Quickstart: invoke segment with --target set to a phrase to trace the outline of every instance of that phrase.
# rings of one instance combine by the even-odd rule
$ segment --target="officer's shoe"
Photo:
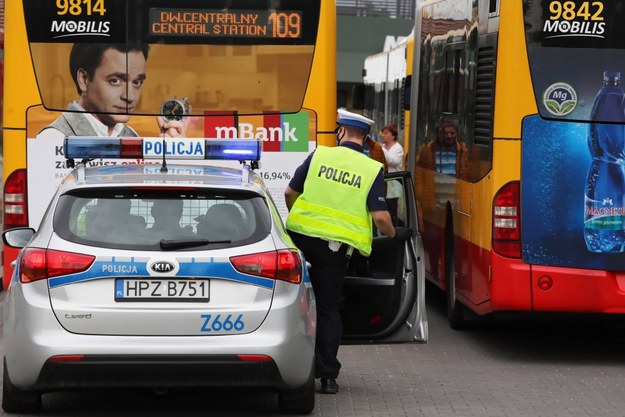
[[[338,392],[339,388],[338,384],[334,378],[321,378],[321,386],[320,393],[325,394],[335,394]]]

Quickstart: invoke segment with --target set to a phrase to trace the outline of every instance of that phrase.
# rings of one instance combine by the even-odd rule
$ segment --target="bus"
[[[70,66],[78,45],[145,45],[147,50],[142,78],[126,81],[112,76],[106,81],[111,85],[128,85],[128,95],[140,88],[140,101],[123,96],[112,110],[125,113],[127,123],[139,137],[158,137],[161,132],[156,118],[170,105],[184,107],[186,135],[190,137],[263,139],[263,155],[258,172],[271,189],[278,208],[286,214],[283,192],[294,170],[317,145],[335,144],[336,110],[336,73],[327,69],[336,67],[336,25],[335,4],[331,0],[305,2],[286,0],[277,5],[267,1],[243,0],[232,6],[226,1],[89,0],[85,1],[63,0],[55,1],[27,0],[6,3],[5,81],[4,108],[3,229],[30,226],[36,228],[58,184],[68,172],[62,152],[62,138],[51,134],[48,127],[67,111],[69,104],[79,102],[82,92]],[[12,272],[11,264],[18,254],[8,248],[3,249],[3,287],[7,288]],[[94,160],[88,164],[117,164],[115,160]],[[131,67],[133,62],[128,57],[126,66]]]
[[[583,313],[606,317],[625,313],[625,188],[623,160],[625,122],[622,79],[625,74],[625,44],[619,32],[619,21],[625,21],[625,1],[495,0],[427,0],[417,4],[414,35],[407,41],[414,43],[413,69],[401,74],[411,81],[411,104],[389,115],[390,106],[371,108],[372,100],[365,100],[370,112],[384,111],[384,123],[406,117],[406,107],[410,110],[410,128],[406,135],[406,168],[413,172],[420,219],[419,228],[424,241],[426,278],[446,293],[449,324],[457,330],[466,326],[468,319],[495,313]],[[380,88],[371,83],[365,89]]]
[[[389,124],[395,124],[398,129],[397,139],[400,144],[405,147],[409,142],[407,136],[409,131],[410,119],[411,78],[412,71],[414,44],[414,32],[408,35],[395,38],[387,35],[387,41],[382,52],[366,57],[364,62],[363,77],[364,91],[358,93],[364,97],[363,114],[373,120],[378,128],[371,133],[373,138],[379,141],[379,129]]]

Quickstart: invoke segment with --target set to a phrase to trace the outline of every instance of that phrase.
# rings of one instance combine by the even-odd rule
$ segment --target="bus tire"
[[[455,330],[462,330],[466,328],[465,312],[463,304],[459,302],[456,296],[455,273],[454,244],[454,236],[450,221],[448,221],[445,247],[445,278],[446,290],[447,312],[448,320],[451,328]]]
[[[42,401],[41,394],[37,392],[23,391],[13,385],[8,374],[6,363],[6,358],[4,361],[3,373],[2,402],[2,409],[8,413],[35,413],[40,411],[42,407]]]

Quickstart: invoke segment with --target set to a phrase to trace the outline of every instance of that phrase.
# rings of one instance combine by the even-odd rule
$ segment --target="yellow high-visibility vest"
[[[367,207],[367,197],[375,179],[383,167],[380,163],[355,150],[340,146],[331,148],[319,146],[313,155],[304,185],[304,191],[295,202],[288,215],[286,225],[288,229],[305,235],[342,242],[355,248],[364,256],[369,256],[371,252],[373,232],[372,219]]]

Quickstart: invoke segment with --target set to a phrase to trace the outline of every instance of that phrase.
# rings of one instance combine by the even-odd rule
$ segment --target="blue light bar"
[[[67,159],[96,158],[122,159],[126,158],[135,159],[162,159],[164,153],[165,159],[203,159],[224,160],[259,161],[262,153],[262,144],[261,140],[237,139],[169,138],[118,138],[93,137],[67,137],[64,142],[64,154]]]
[[[205,144],[206,153],[205,158],[210,159],[235,160],[256,161],[260,160],[262,152],[262,142],[259,140],[233,139],[206,139]]]
[[[122,158],[122,138],[90,137],[66,137],[64,143],[64,152],[65,158]],[[136,151],[137,139],[133,140],[135,147],[135,151],[132,156],[129,155],[124,157],[135,157],[140,150]]]

